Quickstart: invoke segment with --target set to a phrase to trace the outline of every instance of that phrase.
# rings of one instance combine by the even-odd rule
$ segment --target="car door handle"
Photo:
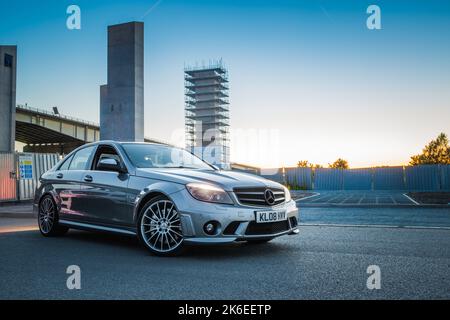
[[[63,174],[62,173],[58,173],[56,176],[56,178],[61,179],[63,178]]]
[[[88,182],[92,182],[93,180],[92,176],[88,175],[87,174],[84,178],[84,181]]]

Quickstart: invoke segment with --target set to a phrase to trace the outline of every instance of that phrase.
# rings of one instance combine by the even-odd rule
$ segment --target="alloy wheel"
[[[156,252],[165,253],[173,251],[180,246],[183,240],[180,217],[174,203],[169,200],[160,200],[153,203],[147,208],[142,216],[140,225],[142,238],[149,247]]]
[[[38,218],[40,228],[43,233],[47,234],[51,231],[54,224],[55,214],[55,207],[53,202],[49,197],[45,197],[47,198],[44,198],[40,205],[39,210]]]

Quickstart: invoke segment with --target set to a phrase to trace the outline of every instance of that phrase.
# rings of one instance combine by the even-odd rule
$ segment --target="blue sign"
[[[32,156],[28,155],[20,155],[19,158],[19,169],[20,179],[33,179],[33,160]]]

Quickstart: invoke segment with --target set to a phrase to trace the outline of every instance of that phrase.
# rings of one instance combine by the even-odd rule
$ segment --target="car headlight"
[[[291,195],[290,192],[288,188],[284,187],[285,198],[285,202],[291,201],[292,197],[291,199]]]
[[[186,187],[190,194],[196,199],[200,201],[228,204],[233,204],[232,200],[226,191],[219,187],[214,186],[209,184],[199,183],[190,183],[186,185]]]

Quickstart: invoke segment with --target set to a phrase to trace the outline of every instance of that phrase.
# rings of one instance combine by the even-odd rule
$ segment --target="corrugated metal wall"
[[[440,169],[439,165],[423,165],[417,166],[405,167],[405,176],[406,188],[407,190],[426,191],[436,191],[440,190]]]
[[[339,190],[343,189],[344,169],[322,168],[315,169],[314,182],[314,189],[321,190]]]
[[[38,185],[40,176],[54,166],[59,160],[59,155],[57,154],[20,153],[0,153],[0,201],[23,200],[33,199],[35,189]],[[20,177],[19,160],[24,158],[22,157],[27,157],[27,160],[32,160],[32,175],[28,177]],[[11,177],[10,172],[14,172],[15,176]]]
[[[14,176],[11,176],[11,172],[16,172],[16,167],[15,154],[11,153],[0,153],[0,201],[16,200],[17,196],[16,179]]]
[[[441,190],[448,191],[450,191],[450,165],[441,165],[440,168],[440,174]]]
[[[341,169],[319,168],[313,170],[309,168],[285,168],[263,169],[260,175],[268,179],[288,185],[296,189],[337,190],[406,190],[429,191],[450,191],[450,165],[423,165],[419,166],[352,169],[346,170]],[[59,160],[59,155],[55,154],[20,153],[15,154],[9,153],[0,153],[0,201],[32,199],[40,177],[45,172],[53,167]],[[21,155],[33,157],[33,172],[32,179],[19,179],[11,178],[10,172],[16,172],[18,168],[17,161]]]
[[[261,175],[264,177],[282,183],[286,183],[291,187],[297,189],[332,190],[400,190],[423,191],[439,191],[450,190],[450,165],[422,165],[418,166],[408,166],[367,168],[355,169],[346,169],[318,168],[313,170],[310,168],[285,168],[285,176],[283,177],[282,169],[269,169],[278,173],[274,175]]]
[[[356,169],[344,170],[343,183],[343,189],[348,190],[371,190],[372,188],[373,172],[373,168],[364,168],[360,169]]]
[[[33,199],[35,189],[38,185],[40,176],[47,171],[53,167],[59,160],[59,156],[56,154],[48,154],[26,153],[18,153],[18,158],[22,155],[27,155],[32,157],[33,161],[33,172],[32,179],[19,179],[19,199],[24,200]]]
[[[404,171],[404,167],[384,167],[386,168],[380,167],[382,168],[374,168],[373,181],[373,186],[374,190],[405,190]]]
[[[285,168],[285,173],[286,181],[289,186],[293,188],[300,189],[311,189],[312,187],[312,169],[307,167],[295,167],[293,168]]]

